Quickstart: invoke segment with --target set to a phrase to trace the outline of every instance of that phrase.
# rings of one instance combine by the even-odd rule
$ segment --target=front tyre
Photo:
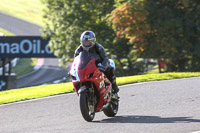
[[[87,93],[82,93],[81,95],[80,93],[79,101],[81,113],[83,117],[86,121],[90,122],[94,119],[95,115],[95,112],[93,107],[91,106],[94,106],[90,104],[89,99]]]

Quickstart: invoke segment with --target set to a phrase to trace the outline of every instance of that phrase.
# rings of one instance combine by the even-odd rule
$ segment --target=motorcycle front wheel
[[[83,117],[86,121],[91,122],[94,118],[95,116],[94,105],[92,105],[90,104],[88,98],[89,100],[87,93],[82,93],[81,95],[80,93],[79,101],[81,113]]]

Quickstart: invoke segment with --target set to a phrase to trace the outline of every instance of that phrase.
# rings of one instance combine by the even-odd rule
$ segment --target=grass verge
[[[16,77],[20,77],[33,71],[33,67],[35,66],[37,62],[37,58],[23,58],[21,59],[20,59],[16,66],[13,68],[12,69],[12,73],[14,73],[18,76]]]
[[[14,36],[14,34],[5,30],[1,28],[0,29],[0,33],[2,33],[7,36]]]
[[[55,95],[59,94],[72,92],[72,87],[73,89],[72,83],[64,83],[60,84],[55,84],[40,86],[24,88],[20,89],[16,89],[5,91],[0,92],[0,104],[10,103],[13,102],[26,100],[39,98],[48,96]]]
[[[73,92],[73,86],[71,82],[69,83],[65,83],[48,85],[32,87],[27,88],[17,89],[5,91],[0,92],[0,104],[10,103],[13,102],[25,100],[39,98],[54,95],[66,93]],[[176,79],[181,78],[196,77],[200,77],[200,72],[192,73],[186,72],[188,73],[167,73],[155,74],[139,75],[135,76],[119,77],[117,79],[117,83],[118,85],[122,85],[134,83],[143,82],[154,81],[163,80]]]
[[[139,75],[133,76],[121,77],[117,78],[117,84],[120,85],[135,83],[143,82],[156,81],[165,80],[176,79],[183,78],[196,77],[200,77],[200,72],[186,72],[182,73],[163,73],[153,74]]]

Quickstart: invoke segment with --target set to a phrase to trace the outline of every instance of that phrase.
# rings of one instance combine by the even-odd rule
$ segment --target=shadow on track
[[[164,118],[163,116],[163,118],[158,116],[133,116],[135,115],[131,116],[126,115],[124,116],[118,116],[106,119],[99,121],[94,121],[92,122],[101,123],[184,123],[199,122],[200,124],[200,119],[193,119],[190,117],[168,117]]]

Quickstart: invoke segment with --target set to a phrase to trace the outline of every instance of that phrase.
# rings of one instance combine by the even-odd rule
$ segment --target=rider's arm
[[[78,56],[81,51],[83,51],[83,50],[82,46],[79,46],[75,51],[74,57]]]
[[[108,67],[109,61],[106,55],[106,53],[103,46],[102,45],[98,45],[98,48],[99,54],[102,60],[102,64],[105,68],[106,70]]]

